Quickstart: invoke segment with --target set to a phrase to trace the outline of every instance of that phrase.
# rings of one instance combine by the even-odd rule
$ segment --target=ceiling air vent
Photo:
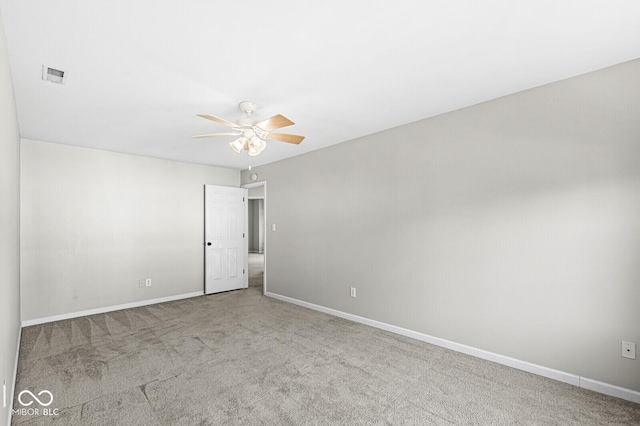
[[[43,80],[48,81],[59,84],[64,84],[64,80],[65,72],[57,69],[51,68],[43,64],[42,76]]]

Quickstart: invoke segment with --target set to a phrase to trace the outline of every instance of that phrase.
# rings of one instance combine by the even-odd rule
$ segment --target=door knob
[[[211,242],[207,242],[207,246],[211,246],[212,243]]]

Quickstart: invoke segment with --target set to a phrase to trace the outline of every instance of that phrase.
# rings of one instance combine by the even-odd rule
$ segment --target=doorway
[[[266,219],[267,215],[266,182],[262,181],[243,185],[242,187],[247,189],[248,193],[248,211],[247,246],[249,289],[254,289],[259,291],[263,294],[267,293],[266,268],[267,244],[267,223]]]
[[[264,201],[262,198],[256,199],[249,198],[248,203],[248,252],[254,254],[264,254]]]

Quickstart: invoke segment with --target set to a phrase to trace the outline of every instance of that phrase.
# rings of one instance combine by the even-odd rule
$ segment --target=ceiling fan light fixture
[[[305,137],[301,136],[279,133],[270,133],[274,130],[293,125],[295,123],[282,115],[278,114],[254,124],[254,122],[251,116],[258,106],[254,102],[246,101],[239,104],[240,109],[246,113],[246,117],[238,120],[236,124],[224,119],[209,115],[203,114],[196,114],[200,117],[223,125],[231,128],[234,132],[218,133],[193,136],[195,138],[206,138],[224,136],[240,136],[229,144],[233,151],[239,154],[244,150],[247,150],[250,156],[258,156],[266,147],[266,139],[295,144],[299,144]]]
[[[230,143],[230,146],[234,152],[239,153],[237,154],[241,153],[244,148],[246,143],[247,143],[247,138],[243,136],[237,139]]]
[[[252,145],[260,152],[261,152],[265,149],[266,145],[266,142],[259,138],[255,136],[250,139]]]
[[[255,136],[248,140],[248,152],[250,156],[256,156],[260,154],[265,148],[266,146],[266,142]]]

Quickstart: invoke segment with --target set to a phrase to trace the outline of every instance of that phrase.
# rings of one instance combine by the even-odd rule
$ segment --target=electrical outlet
[[[350,296],[354,298],[356,298],[356,289],[355,287],[351,287],[350,290]]]
[[[151,283],[151,279],[149,278],[147,279],[146,280],[146,286],[148,287],[152,285]]]
[[[632,359],[636,359],[636,345],[635,343],[622,341],[621,348],[621,355],[622,357]]]
[[[145,281],[143,280],[139,280],[139,287],[145,287]]]

